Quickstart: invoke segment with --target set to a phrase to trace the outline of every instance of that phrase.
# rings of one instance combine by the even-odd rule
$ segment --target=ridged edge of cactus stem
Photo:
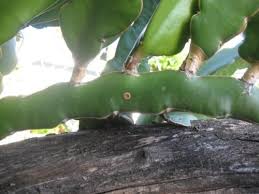
[[[207,57],[203,50],[198,46],[191,42],[190,49],[189,53],[187,57],[183,63],[180,69],[180,70],[184,71],[187,75],[195,75],[202,64],[207,58]]]
[[[255,84],[256,82],[259,78],[259,62],[255,62],[251,64],[251,66],[246,72],[242,78],[243,81],[251,85]]]

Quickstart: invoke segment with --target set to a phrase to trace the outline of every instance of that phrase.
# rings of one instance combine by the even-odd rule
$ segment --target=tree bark
[[[140,193],[232,193],[259,193],[259,125],[231,119],[215,120],[195,122],[192,128],[175,127],[171,125],[143,126],[126,127],[114,129],[110,128],[97,130],[89,130],[76,133],[32,139],[0,147],[0,193],[105,193],[116,194],[123,193],[127,194]]]

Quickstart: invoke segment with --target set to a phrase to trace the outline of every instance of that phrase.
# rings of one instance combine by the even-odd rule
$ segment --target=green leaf
[[[162,117],[160,115],[154,114],[140,114],[135,123],[137,125],[150,125],[158,123],[162,123],[163,121]]]
[[[205,62],[202,67],[198,70],[197,75],[202,76],[210,75],[214,73],[218,70],[228,65],[233,63],[235,60],[235,59],[239,57],[238,50],[240,44],[232,48],[224,49],[223,49],[217,53]]]
[[[59,15],[61,7],[67,2],[69,1],[67,0],[58,0],[58,2],[56,3],[43,13],[35,18],[28,24],[36,28],[41,28],[55,26],[59,26]]]
[[[108,73],[115,71],[122,71],[125,63],[134,49],[137,45],[142,37],[146,27],[150,20],[150,19],[157,8],[158,4],[159,4],[160,0],[144,0],[143,3],[143,10],[141,14],[137,20],[135,21],[134,25],[129,28],[121,37],[118,44],[115,55],[115,57],[107,63],[105,68],[103,72],[103,74]],[[147,63],[143,62],[144,66],[140,65],[140,71],[148,71],[149,67],[148,69]]]
[[[91,0],[78,0],[65,4],[61,9],[60,20],[60,24],[63,34],[65,40],[68,46],[72,52],[76,63],[81,64],[89,63],[100,51],[104,46],[106,41],[116,36],[126,30],[131,24],[139,15],[142,9],[142,1],[138,0]]]
[[[252,63],[257,63],[259,60],[259,40],[258,36],[259,32],[259,5],[257,11],[257,12],[253,17],[249,18],[247,27],[244,33],[245,37],[244,43],[240,46],[239,52],[241,57],[246,60]]]
[[[59,27],[60,23],[59,25],[59,20],[52,20],[54,21],[50,21],[41,23],[37,23],[32,25],[34,28],[41,29],[47,27]]]
[[[0,45],[14,36],[15,36],[18,31],[29,22],[32,18],[36,16],[48,8],[56,2],[58,0],[12,0],[10,3],[10,0],[1,0],[0,3],[0,24],[1,28],[0,37]]]
[[[190,112],[172,112],[165,114],[166,119],[171,122],[182,126],[187,126],[187,127],[191,126],[191,122],[195,120],[200,120],[211,119],[211,117],[201,114],[194,113]],[[136,125],[149,125],[157,123],[163,123],[165,120],[160,116],[162,115],[152,114],[140,114],[140,115],[136,121]]]
[[[148,58],[144,58],[144,60],[143,58],[138,66],[138,72],[141,73],[150,72],[151,68],[150,70],[149,59]]]
[[[9,73],[15,68],[17,63],[16,48],[16,41],[15,37],[14,37],[0,46],[0,70],[1,74],[5,75]]]
[[[241,58],[237,58],[233,63],[226,66],[220,69],[213,74],[213,75],[222,76],[231,76],[237,71],[235,70],[247,68],[250,66],[248,62],[247,62]]]
[[[159,6],[147,28],[142,43],[136,52],[142,56],[158,56],[165,55],[170,56],[179,53],[183,48],[189,38],[190,32],[190,21],[192,16],[195,12],[197,0],[162,0]]]
[[[188,112],[170,112],[172,113],[167,113],[167,119],[176,124],[178,124],[184,126],[191,126],[191,122],[195,120],[201,120],[210,119],[212,118],[205,115],[199,114]]]
[[[210,57],[215,54],[220,47],[223,43],[229,40],[235,35],[239,34],[246,26],[248,21],[250,20],[250,16],[254,15],[258,11],[259,7],[259,0],[199,0],[200,9],[198,13],[192,17],[191,24],[191,33],[192,43],[201,48],[206,56]]]

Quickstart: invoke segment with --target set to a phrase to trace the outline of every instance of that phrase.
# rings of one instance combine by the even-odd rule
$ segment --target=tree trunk
[[[127,194],[142,193],[259,193],[259,125],[231,119],[202,121],[194,123],[195,127],[189,128],[178,127],[167,125],[135,127],[126,127],[118,129],[111,129],[89,130],[76,133],[32,139],[0,147],[0,193],[109,193],[116,194],[123,193]]]

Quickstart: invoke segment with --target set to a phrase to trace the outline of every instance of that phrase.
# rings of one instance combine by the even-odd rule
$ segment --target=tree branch
[[[128,128],[91,130],[70,134],[33,139],[0,147],[0,193],[14,192],[19,193],[110,193],[114,194],[121,193],[196,193],[200,192],[207,193],[214,191],[214,193],[259,193],[259,162],[258,158],[259,148],[259,125],[236,120],[224,119],[225,120],[196,121],[193,128],[177,128],[167,125],[126,127]]]

